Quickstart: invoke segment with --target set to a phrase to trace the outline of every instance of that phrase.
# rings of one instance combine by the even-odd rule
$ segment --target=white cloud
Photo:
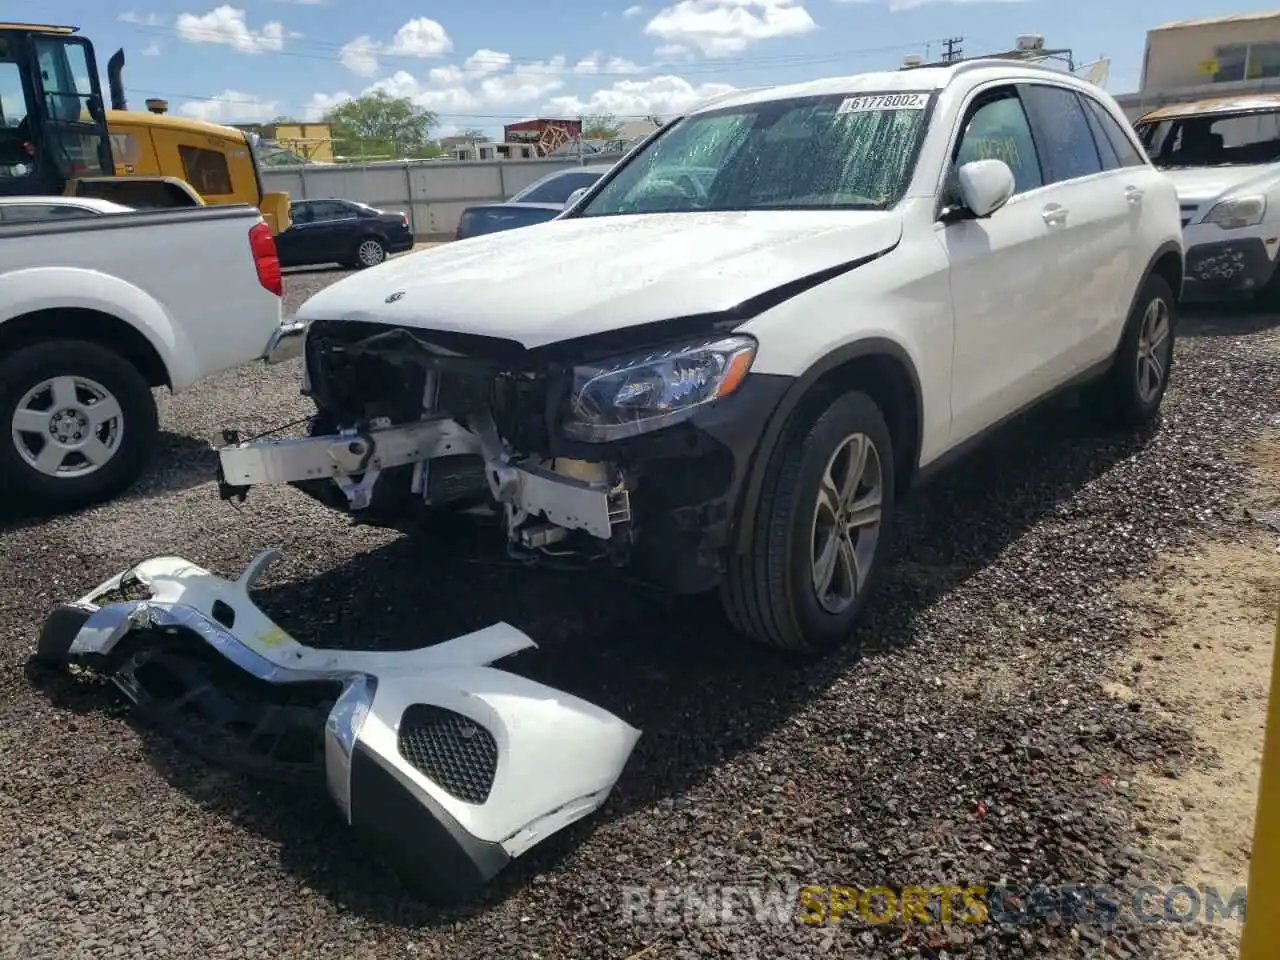
[[[219,96],[206,100],[193,100],[182,103],[179,109],[184,114],[199,119],[217,123],[238,122],[266,122],[280,114],[279,102],[264,100],[254,95],[226,89]]]
[[[161,49],[157,43],[153,41],[141,51],[143,56],[157,56],[161,54]]]
[[[621,80],[609,87],[597,90],[584,99],[574,96],[553,97],[545,102],[543,109],[553,115],[575,116],[580,115],[610,114],[620,117],[639,117],[651,115],[666,117],[680,113],[710,98],[736,90],[734,86],[721,83],[692,84],[683,78],[671,74],[638,80]]]
[[[302,120],[313,121],[319,121],[324,114],[337,105],[352,99],[352,95],[344,90],[333,94],[317,93],[313,94],[303,112]]]
[[[453,44],[442,25],[436,21],[422,17],[408,21],[395,33],[391,44],[384,52],[393,55],[426,58],[438,57],[453,50]]]
[[[627,8],[621,13],[624,18],[632,18],[641,14],[644,10],[643,6],[638,5],[634,5]]]
[[[541,98],[563,86],[562,74],[566,71],[566,59],[562,56],[557,56],[547,61],[539,61],[519,65],[511,72],[488,77],[480,83],[480,94],[486,103],[498,105],[526,102]]]
[[[668,45],[695,47],[708,57],[725,56],[738,53],[755,43],[765,40],[802,35],[816,29],[816,24],[805,8],[796,0],[681,0],[673,5],[660,10],[646,26],[644,32]]]
[[[145,26],[155,27],[163,24],[165,19],[155,13],[139,14],[132,11],[127,11],[120,14],[117,19],[121,22]]]
[[[630,74],[642,72],[644,68],[625,58],[615,57],[604,60],[598,52],[593,52],[580,60],[573,68],[574,73],[580,75],[594,75],[598,74],[613,75]]]
[[[244,10],[224,4],[203,15],[183,13],[178,16],[176,23],[177,34],[182,40],[192,43],[210,43],[230,46],[238,52],[249,54],[278,51],[283,48],[284,32],[282,24],[276,21],[267,22],[260,30],[253,30],[248,27]]]
[[[480,48],[465,61],[464,66],[468,73],[474,75],[483,75],[502,71],[510,65],[511,56],[506,53]]]
[[[372,77],[381,69],[379,55],[425,58],[438,57],[453,50],[453,43],[442,25],[428,18],[416,18],[407,22],[398,30],[389,45],[378,42],[368,35],[360,35],[341,47],[339,59],[348,70],[360,76]],[[478,51],[474,56],[491,51]],[[510,58],[505,54],[495,54],[500,57]]]
[[[344,44],[340,51],[340,60],[346,68],[357,75],[370,77],[377,73],[379,66],[377,55],[379,47],[368,35],[362,35]]]

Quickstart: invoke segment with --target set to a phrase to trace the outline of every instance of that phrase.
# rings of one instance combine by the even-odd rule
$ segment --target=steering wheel
[[[682,172],[674,175],[671,180],[685,195],[701,206],[705,206],[708,200],[707,191],[696,177],[686,172]]]

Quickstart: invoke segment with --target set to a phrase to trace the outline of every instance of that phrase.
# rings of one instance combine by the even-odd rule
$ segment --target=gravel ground
[[[0,955],[8,957],[590,958],[744,956],[1001,957],[1149,956],[1164,931],[1122,923],[1113,931],[1048,920],[1021,927],[773,924],[623,923],[623,886],[806,884],[890,885],[1113,882],[1128,890],[1179,870],[1142,847],[1144,809],[1124,787],[1137,764],[1159,762],[1174,778],[1196,759],[1191,733],[1136,702],[1100,697],[1098,687],[1127,645],[1133,616],[1114,588],[1145,571],[1157,552],[1237,524],[1245,472],[1234,452],[1276,417],[1280,373],[1266,320],[1240,316],[1188,323],[1162,425],[1151,437],[1097,436],[1067,402],[1013,427],[913,504],[899,525],[892,570],[861,631],[862,644],[815,665],[793,666],[732,639],[713,604],[659,600],[634,587],[489,564],[484,543],[442,546],[384,531],[356,528],[289,489],[255,489],[240,510],[217,500],[207,442],[225,425],[254,433],[308,412],[297,392],[298,366],[238,369],[165,404],[165,449],[148,480],[117,503],[45,522],[10,517],[0,530],[0,751],[10,759],[0,780]],[[606,705],[645,732],[606,809],[528,854],[474,906],[441,912],[413,902],[337,819],[328,800],[253,783],[194,762],[133,722],[108,685],[28,675],[24,664],[44,611],[142,557],[174,552],[231,575],[265,545],[285,549],[261,602],[299,636],[337,645],[420,645],[505,619],[533,635],[542,649],[514,659],[516,669]],[[336,271],[289,276],[290,306],[343,274]]]

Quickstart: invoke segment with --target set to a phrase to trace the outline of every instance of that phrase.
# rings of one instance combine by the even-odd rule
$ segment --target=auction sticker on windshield
[[[928,102],[928,92],[906,92],[904,93],[850,97],[843,100],[837,111],[838,115],[843,114],[887,110],[924,110]]]

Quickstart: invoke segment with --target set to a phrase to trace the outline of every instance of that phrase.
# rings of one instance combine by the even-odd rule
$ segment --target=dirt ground
[[[1112,698],[1139,700],[1168,719],[1179,719],[1196,731],[1196,762],[1182,772],[1147,764],[1131,786],[1136,808],[1147,820],[1136,825],[1149,846],[1165,853],[1182,870],[1151,881],[1158,886],[1217,887],[1224,899],[1247,882],[1277,616],[1280,611],[1280,533],[1261,518],[1268,514],[1280,519],[1280,434],[1277,430],[1247,453],[1256,483],[1241,513],[1253,519],[1232,530],[1232,537],[1205,541],[1174,556],[1162,557],[1150,578],[1128,585],[1124,592],[1142,613],[1138,638],[1103,689]],[[1238,956],[1238,923],[1219,920],[1212,936],[1172,944],[1164,957],[1224,959]]]

